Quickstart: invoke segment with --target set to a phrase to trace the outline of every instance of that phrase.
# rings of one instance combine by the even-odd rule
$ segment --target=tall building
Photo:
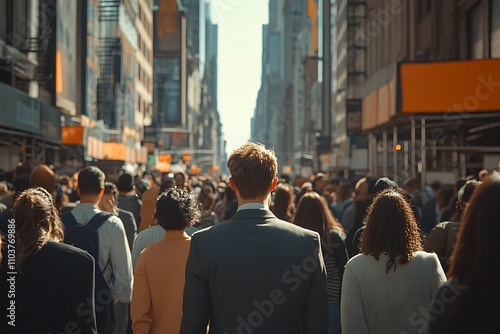
[[[145,142],[147,142],[149,152],[154,159],[155,153],[170,164],[170,168],[183,169],[193,173],[218,171],[224,152],[222,126],[217,108],[217,59],[218,35],[217,26],[211,23],[209,3],[201,0],[158,0],[154,16],[154,59],[155,65],[154,78],[154,101],[155,109],[153,125],[146,129]]]
[[[153,90],[153,99],[155,108],[152,125],[145,130],[145,140],[150,154],[155,154],[156,149],[161,154],[172,154],[173,150],[189,148],[190,140],[187,125],[186,105],[187,101],[187,67],[186,44],[186,18],[182,7],[179,7],[176,0],[158,0],[153,17],[154,32],[153,45],[154,59]]]
[[[375,175],[388,175],[400,181],[409,176],[419,176],[423,183],[438,179],[445,183],[453,183],[456,178],[476,174],[478,170],[498,168],[500,160],[500,142],[497,134],[500,123],[500,94],[497,88],[500,80],[500,1],[496,0],[396,2],[390,3],[368,0],[368,18],[362,28],[367,52],[367,81],[361,86],[362,102],[362,130],[369,134],[370,172]]]
[[[205,153],[199,155],[200,159],[204,159],[203,163],[207,169],[215,170],[219,171],[221,167],[225,165],[225,157],[222,140],[223,142],[222,126],[218,109],[218,29],[218,25],[213,24],[211,17],[210,4],[204,2],[205,10],[204,9],[205,16],[204,29],[202,29],[205,35],[204,43],[202,43],[204,50],[204,68],[202,83],[202,98],[201,107],[202,113],[203,135],[202,142],[200,147]]]
[[[68,8],[68,16],[61,19],[65,22],[57,22],[59,15],[57,7],[50,6],[48,1],[37,1],[20,0],[16,1],[0,1],[0,98],[2,105],[0,116],[0,168],[9,171],[14,169],[19,162],[59,164],[59,151],[61,147],[61,112],[56,103],[57,96],[66,97],[68,109],[64,113],[68,115],[76,113],[76,79],[73,75],[77,72],[76,61],[76,26],[69,26],[70,21],[74,25],[76,21],[76,6]],[[64,23],[68,37],[75,36],[75,40],[69,40],[63,47],[57,43],[55,31]],[[60,67],[72,74],[74,78],[63,76],[71,82],[62,81],[62,72],[56,78],[56,54],[58,54]],[[71,59],[65,57],[70,55]]]
[[[345,175],[353,174],[362,175],[366,173],[368,167],[367,162],[368,153],[366,136],[361,132],[361,109],[362,101],[361,88],[366,79],[366,48],[361,27],[365,24],[367,13],[367,4],[365,0],[356,1],[336,0],[336,16],[337,42],[336,49],[337,53],[336,66],[337,73],[336,88],[332,82],[332,94],[335,98],[333,118],[333,136],[334,152],[332,168],[338,172],[343,170]]]
[[[136,91],[137,95],[136,100],[136,123],[143,132],[143,127],[151,125],[152,120],[153,102],[153,19],[152,2],[149,0],[136,0],[135,7],[135,25],[137,30],[138,42],[136,54],[136,63],[137,67],[136,74]]]
[[[294,85],[294,76],[299,75],[303,79],[303,57],[296,55],[305,49],[310,50],[311,34],[306,31],[302,32],[310,23],[308,16],[308,0],[270,0],[269,5],[269,24],[263,28],[264,35],[262,79],[261,87],[257,101],[253,123],[252,138],[274,148],[283,171],[290,169],[295,159],[293,139],[298,136],[294,129],[294,123],[300,122],[296,118],[298,106],[294,106],[294,92],[303,94],[303,89],[295,90]],[[298,98],[296,103],[302,104],[303,98]],[[265,124],[264,128],[258,127],[257,124]],[[299,38],[303,42],[298,42]]]

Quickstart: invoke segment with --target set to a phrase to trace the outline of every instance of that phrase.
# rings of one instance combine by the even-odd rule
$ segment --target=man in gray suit
[[[230,334],[270,333],[274,334],[327,333],[328,323],[328,304],[326,290],[326,272],[321,252],[319,235],[276,218],[269,210],[270,194],[276,187],[278,166],[274,152],[259,144],[247,143],[232,152],[227,165],[231,174],[230,185],[235,192],[238,202],[238,210],[232,218],[222,223],[195,233],[192,237],[189,257],[187,261],[182,320],[180,334],[206,333],[208,324],[210,334]]]

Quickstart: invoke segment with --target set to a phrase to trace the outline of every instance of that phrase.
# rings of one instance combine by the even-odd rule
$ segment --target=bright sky
[[[262,25],[268,23],[268,0],[210,0],[213,20],[219,25],[218,48],[218,106],[223,127],[224,138],[227,142],[226,150],[228,154],[250,138],[250,122],[255,108],[258,91],[260,87],[262,46]]]

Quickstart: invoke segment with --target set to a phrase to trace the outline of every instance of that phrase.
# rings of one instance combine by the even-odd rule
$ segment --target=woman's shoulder
[[[346,265],[346,270],[348,267],[352,270],[365,269],[371,268],[369,267],[374,265],[373,264],[377,263],[377,260],[373,257],[375,256],[360,253],[356,255],[349,259]]]
[[[86,261],[93,262],[94,260],[92,256],[88,252],[74,246],[65,243],[49,240],[42,248],[39,252],[47,255],[62,258],[67,258],[72,261],[77,261],[78,259],[81,261]]]
[[[431,252],[422,251],[418,251],[413,254],[413,260],[415,260],[421,262],[432,262],[439,263],[439,259],[436,254],[437,253]]]

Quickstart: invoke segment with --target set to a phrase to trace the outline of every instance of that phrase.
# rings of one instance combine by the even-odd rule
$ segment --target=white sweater
[[[427,333],[429,305],[436,292],[446,279],[436,254],[418,251],[410,262],[404,265],[396,264],[396,271],[392,268],[386,274],[387,255],[381,254],[378,262],[373,256],[358,254],[347,263],[343,279],[341,298],[341,325],[343,334],[355,334],[372,333],[379,334]]]

